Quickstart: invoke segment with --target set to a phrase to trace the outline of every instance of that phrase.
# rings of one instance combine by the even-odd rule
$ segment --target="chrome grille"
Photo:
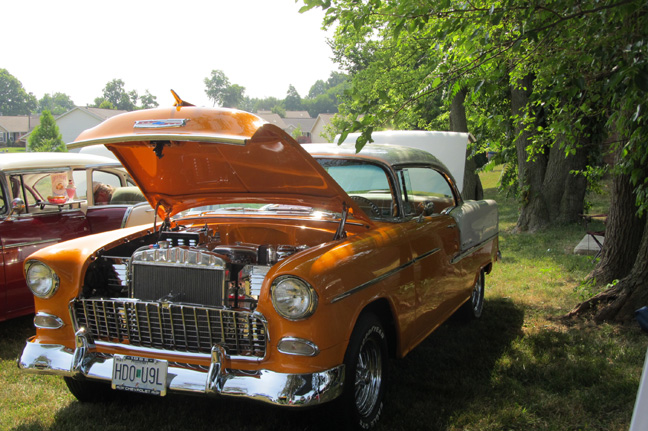
[[[79,299],[73,302],[73,313],[78,328],[83,327],[97,340],[182,352],[210,353],[213,345],[220,344],[230,356],[239,356],[264,357],[266,346],[266,327],[263,318],[258,314],[248,312],[187,305],[129,300]]]

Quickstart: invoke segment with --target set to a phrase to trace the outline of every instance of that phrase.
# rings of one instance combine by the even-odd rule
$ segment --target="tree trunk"
[[[516,229],[520,231],[535,231],[548,225],[550,221],[549,214],[542,191],[547,158],[542,154],[537,154],[529,158],[528,148],[531,144],[532,134],[527,128],[524,120],[532,91],[533,75],[527,75],[516,82],[511,88],[511,105],[512,113],[515,118],[516,147],[518,163],[518,180],[522,198],[521,209]]]
[[[550,150],[547,167],[542,189],[542,194],[549,213],[549,218],[552,222],[565,223],[572,223],[580,220],[580,216],[583,212],[584,202],[587,185],[587,181],[584,176],[571,173],[574,171],[581,171],[585,169],[587,162],[587,154],[582,145],[578,145],[575,154],[565,155],[565,149],[561,148],[560,141],[556,141]]]
[[[637,217],[634,190],[628,175],[615,175],[613,182],[610,209],[607,220],[604,243],[600,262],[588,277],[597,284],[604,285],[611,283],[615,280],[623,278],[629,273],[635,261],[645,226],[645,221]]]
[[[596,322],[611,321],[622,323],[630,323],[634,318],[634,311],[648,304],[648,217],[644,217],[645,221],[642,227],[643,234],[639,236],[641,241],[630,273],[614,285],[590,299],[580,304],[568,314],[568,317],[591,315]]]
[[[462,196],[464,200],[479,200],[483,199],[483,190],[481,182],[477,172],[477,164],[472,155],[472,150],[470,142],[466,151],[466,161],[463,182]],[[463,87],[455,96],[451,102],[450,117],[450,130],[456,132],[469,133],[468,128],[464,102],[467,92]]]

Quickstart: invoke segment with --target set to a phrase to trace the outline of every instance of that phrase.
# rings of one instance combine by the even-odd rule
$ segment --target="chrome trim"
[[[65,326],[63,320],[59,317],[55,315],[47,313],[42,312],[38,312],[34,317],[33,323],[36,328],[43,329],[58,329]],[[52,319],[56,324],[56,326],[45,326],[41,324],[37,324],[36,319],[40,317],[41,318]]]
[[[209,371],[184,368],[170,361],[168,365],[167,390],[172,392],[245,398],[280,406],[293,407],[307,407],[322,404],[333,400],[342,394],[346,367],[342,364],[320,372],[297,374],[280,373],[269,370],[240,370],[223,367],[228,362],[219,346],[213,346]],[[73,350],[61,345],[49,344],[39,344],[28,341],[18,361],[18,367],[27,372],[41,374],[50,374],[97,381],[108,383],[112,381],[113,357],[102,353],[95,353],[93,342],[78,330],[76,337],[76,348]]]
[[[133,208],[133,206],[128,206],[123,216],[120,226],[120,228],[125,228],[129,217],[132,212]]]
[[[3,249],[8,249],[38,245],[50,243],[56,243],[61,242],[61,238],[54,238],[50,239],[35,241],[30,242],[18,243],[3,247],[5,248]]]
[[[112,136],[104,138],[91,139],[73,142],[67,145],[68,149],[80,148],[86,146],[100,144],[116,144],[128,142],[151,141],[166,141],[189,142],[196,142],[222,144],[245,145],[247,140],[251,137],[243,137],[232,135],[208,134],[191,134],[169,133],[163,134],[143,133],[141,134],[131,134]]]
[[[347,291],[333,298],[329,303],[334,303],[346,298],[371,286],[388,278],[402,270],[414,264],[419,261],[432,255],[441,250],[439,248],[435,248],[421,255],[416,257],[410,261],[379,276]]]
[[[180,355],[184,357],[200,359],[206,359],[210,358],[210,354],[181,351],[171,351],[162,349],[138,346],[115,343],[98,340],[93,343],[100,347],[118,350],[123,350],[131,353],[134,352],[141,354],[154,356],[167,355],[171,353]],[[237,355],[229,355],[228,358],[232,360],[240,361],[244,361],[252,363],[259,363],[265,358]]]
[[[454,256],[451,260],[451,264],[455,264],[457,263],[466,257],[472,254],[480,249],[484,247],[491,241],[498,236],[499,232],[498,232],[485,239],[480,243],[470,247],[470,248]]]
[[[316,344],[309,340],[297,337],[285,337],[278,341],[277,350],[282,353],[287,355],[312,357],[317,356],[320,352],[318,347]],[[306,345],[312,349],[314,353],[308,354],[304,354],[298,353],[291,351],[284,350],[280,347],[283,341],[294,342],[298,342]]]
[[[141,120],[135,121],[133,128],[137,129],[140,128],[150,129],[169,128],[173,128],[184,127],[190,119],[159,119],[155,120]]]

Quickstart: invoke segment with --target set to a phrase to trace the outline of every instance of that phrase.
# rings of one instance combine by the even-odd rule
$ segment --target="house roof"
[[[284,118],[289,119],[311,119],[310,114],[306,111],[286,111],[285,116]]]
[[[267,122],[273,124],[282,129],[286,129],[287,125],[284,121],[278,114],[267,111],[260,111],[254,115],[256,115],[260,117]]]
[[[56,121],[70,114],[75,111],[80,111],[85,112],[101,121],[103,121],[114,116],[124,113],[129,111],[121,110],[105,109],[101,108],[87,107],[76,107],[71,110],[57,117],[56,116]]]
[[[27,133],[39,124],[39,117],[35,116],[0,116],[0,128],[4,130],[7,133]]]
[[[284,118],[283,120],[285,124],[293,129],[301,128],[302,132],[307,133],[305,132],[311,133],[312,128],[316,121],[316,119],[310,118]]]

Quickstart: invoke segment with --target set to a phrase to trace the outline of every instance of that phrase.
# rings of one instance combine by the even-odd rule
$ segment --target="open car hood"
[[[346,193],[296,141],[279,128],[250,113],[234,110],[188,106],[179,106],[169,109],[162,108],[129,112],[108,119],[94,128],[84,131],[69,148],[103,144],[116,156],[133,178],[153,207],[158,207],[159,217],[171,216],[193,207],[229,203],[273,203],[305,206],[338,213],[342,213],[345,206],[351,210],[355,217],[371,224],[370,220]]]

